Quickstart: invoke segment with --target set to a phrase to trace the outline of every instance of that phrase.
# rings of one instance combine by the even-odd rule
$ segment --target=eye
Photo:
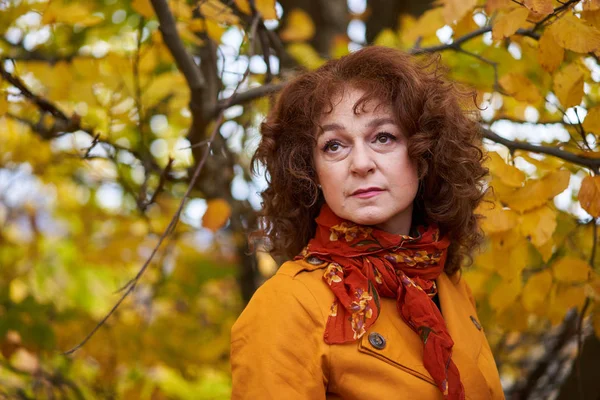
[[[386,132],[381,132],[377,134],[376,139],[377,143],[384,144],[386,144],[392,141],[398,140],[395,136],[390,133]]]
[[[322,149],[322,151],[327,152],[335,152],[339,150],[341,146],[341,145],[338,141],[334,140],[330,140],[326,142]]]

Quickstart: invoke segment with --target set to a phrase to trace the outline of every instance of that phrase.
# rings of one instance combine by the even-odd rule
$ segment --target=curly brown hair
[[[449,276],[459,270],[465,259],[471,260],[471,253],[484,239],[478,223],[479,216],[475,212],[485,193],[484,177],[489,173],[483,166],[482,136],[472,101],[469,109],[466,99],[474,97],[472,92],[463,91],[455,84],[444,79],[445,70],[440,66],[439,58],[432,57],[417,59],[401,51],[389,48],[370,46],[326,63],[316,70],[304,73],[291,80],[282,90],[274,107],[261,126],[262,139],[252,159],[254,173],[259,162],[266,167],[268,187],[262,194],[262,210],[259,217],[259,228],[250,234],[252,244],[259,238],[264,239],[267,249],[273,254],[293,258],[314,235],[316,227],[315,219],[324,201],[323,196],[317,186],[313,157],[320,117],[333,109],[332,99],[342,88],[350,86],[362,90],[366,93],[354,106],[354,113],[359,112],[360,105],[372,99],[391,105],[398,124],[408,139],[408,154],[418,165],[419,189],[413,205],[413,224],[423,222],[436,222],[451,241],[445,268]]]

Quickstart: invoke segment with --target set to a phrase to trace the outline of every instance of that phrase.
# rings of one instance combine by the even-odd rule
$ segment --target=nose
[[[369,148],[363,145],[357,145],[352,149],[351,158],[350,171],[354,174],[362,176],[367,174],[375,170],[376,164],[372,153]]]

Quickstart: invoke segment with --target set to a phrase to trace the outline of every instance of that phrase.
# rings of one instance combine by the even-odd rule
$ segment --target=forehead
[[[340,118],[358,118],[371,116],[392,116],[392,108],[390,103],[382,99],[370,95],[364,90],[352,87],[345,87],[333,93],[330,99],[330,104],[324,108],[320,117],[321,122],[327,121]]]

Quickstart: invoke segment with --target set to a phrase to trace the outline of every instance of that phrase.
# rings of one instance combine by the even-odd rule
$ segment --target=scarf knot
[[[314,237],[295,259],[306,259],[315,256],[327,263],[323,278],[336,297],[331,306],[324,334],[324,341],[329,344],[347,343],[360,339],[377,320],[380,310],[380,296],[395,299],[398,313],[402,318],[419,336],[423,343],[423,363],[446,399],[464,400],[464,391],[458,369],[452,359],[453,343],[442,315],[432,299],[437,293],[436,278],[443,272],[449,244],[448,238],[442,237],[438,225],[420,226],[410,235],[396,235],[368,226],[360,225],[340,218],[324,203],[317,220],[317,230]]]

